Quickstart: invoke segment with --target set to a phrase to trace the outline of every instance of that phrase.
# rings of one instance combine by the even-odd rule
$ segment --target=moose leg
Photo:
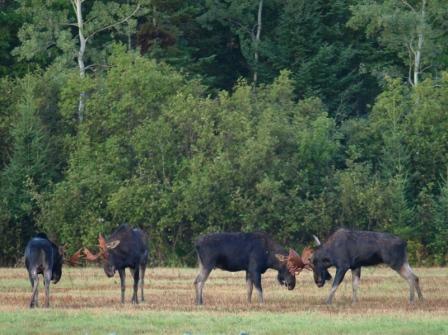
[[[414,274],[415,278],[415,285],[419,300],[423,300],[424,299],[423,297],[419,283],[419,277]]]
[[[257,291],[259,299],[259,303],[264,303],[262,286],[261,283],[261,273],[257,272],[251,272],[251,276],[253,284],[255,287]]]
[[[361,270],[360,266],[359,268],[353,269],[351,270],[352,274],[352,303],[356,303],[358,301],[357,296],[357,292],[360,282]]]
[[[35,295],[34,302],[36,307],[39,306],[39,292],[37,288]]]
[[[419,279],[414,273],[408,262],[405,262],[397,272],[399,273],[401,277],[408,281],[410,288],[410,293],[409,298],[410,302],[414,302],[414,291],[416,290],[420,301],[421,299],[422,301],[423,297],[419,284]]]
[[[250,303],[251,303],[252,294],[253,288],[253,283],[251,278],[249,272],[246,272],[246,277],[247,295],[247,302]]]
[[[326,301],[326,304],[331,305],[335,292],[340,284],[344,278],[345,274],[346,273],[348,269],[346,268],[337,268],[336,274],[328,297]]]
[[[141,293],[141,300],[143,303],[144,299],[144,282],[146,267],[146,265],[141,265],[140,272],[140,278],[139,282]]]
[[[38,286],[39,278],[37,274],[33,274],[32,276],[30,273],[30,279],[32,287],[32,294],[30,303],[29,307],[32,308],[37,307],[38,305],[37,298]]]
[[[194,282],[196,294],[196,304],[199,305],[203,304],[203,289],[205,282],[207,279],[212,269],[205,268],[201,265],[199,274],[197,276]]]
[[[120,278],[121,290],[121,303],[124,304],[125,300],[125,269],[123,268],[118,270]]]
[[[45,295],[45,305],[44,305],[47,309],[49,306],[49,292],[51,280],[52,275],[51,270],[48,270],[44,272],[44,277]]]
[[[131,269],[131,272],[133,276],[134,280],[133,288],[133,292],[132,301],[131,299],[132,304],[138,304],[138,287],[140,275],[139,266],[135,266],[137,267],[135,269]]]

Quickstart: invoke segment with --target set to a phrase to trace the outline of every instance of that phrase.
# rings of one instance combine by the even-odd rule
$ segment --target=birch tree
[[[263,0],[259,0],[258,8],[257,21],[256,28],[256,32],[254,35],[252,32],[252,38],[254,45],[254,60],[255,66],[254,70],[253,79],[254,84],[256,84],[258,79],[258,72],[257,68],[259,60],[259,49],[261,33],[262,25],[262,16],[263,4]]]
[[[260,55],[261,36],[262,28],[262,22],[264,6],[264,0],[238,1],[216,1],[206,0],[206,7],[207,11],[198,19],[206,26],[209,22],[218,21],[223,25],[229,27],[232,32],[238,36],[240,45],[241,51],[249,65],[251,66],[253,75],[253,83],[256,84],[259,79]]]
[[[375,1],[363,1],[350,7],[353,15],[347,24],[352,28],[365,30],[367,37],[375,36],[383,47],[396,53],[407,67],[407,81],[412,86],[418,86],[424,71],[437,70],[437,58],[441,53],[443,46],[441,40],[442,34],[437,23],[441,18],[446,17],[448,13],[447,6],[438,1],[418,0],[377,0]]]
[[[95,70],[100,66],[104,65],[104,52],[106,44],[119,40],[122,35],[129,39],[131,20],[144,13],[142,7],[146,4],[145,0],[137,1],[130,0],[123,3],[116,1],[68,0],[70,1],[44,0],[33,0],[29,1],[19,0],[21,6],[19,10],[31,20],[18,31],[21,45],[13,51],[19,58],[29,60],[37,58],[48,58],[48,63],[58,62],[65,66],[70,67],[77,65],[81,79],[85,78],[87,70]],[[78,108],[78,120],[82,123],[84,116],[85,92],[80,92]]]

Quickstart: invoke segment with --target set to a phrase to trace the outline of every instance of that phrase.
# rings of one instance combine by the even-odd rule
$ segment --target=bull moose
[[[203,304],[203,287],[211,271],[215,268],[233,272],[246,270],[247,302],[251,303],[252,291],[254,285],[258,293],[259,302],[264,302],[261,281],[261,276],[269,267],[278,271],[277,279],[280,284],[285,286],[290,290],[294,289],[296,282],[295,274],[303,269],[307,265],[302,262],[301,258],[293,249],[288,252],[284,248],[274,241],[266,233],[212,233],[201,237],[196,241],[195,246],[197,253],[200,271],[194,282],[196,294],[196,304]]]
[[[352,273],[352,301],[357,302],[357,290],[360,282],[361,266],[370,266],[384,263],[394,270],[409,283],[410,289],[410,294],[409,298],[411,302],[414,300],[414,292],[416,289],[419,299],[423,299],[419,283],[419,279],[414,273],[408,262],[406,250],[406,242],[396,236],[386,233],[366,231],[356,231],[345,229],[339,229],[331,235],[326,242],[322,245],[317,237],[314,237],[318,246],[311,258],[314,275],[314,281],[318,287],[323,287],[326,281],[331,279],[331,275],[328,273],[327,269],[332,266],[336,266],[336,272],[330,293],[326,301],[327,304],[331,304],[336,290],[344,278],[346,272],[350,269]]]
[[[100,234],[98,239],[100,251],[95,255],[86,248],[83,249],[87,260],[91,261],[102,260],[105,273],[108,277],[113,277],[116,271],[119,273],[121,285],[121,303],[124,303],[125,295],[125,268],[129,267],[134,280],[133,291],[133,295],[131,301],[134,304],[138,304],[138,286],[140,286],[141,294],[141,301],[144,301],[144,279],[148,258],[148,237],[146,233],[140,229],[136,228],[132,228],[125,224],[118,227],[110,236],[107,240]]]
[[[43,275],[45,291],[45,307],[49,307],[49,289],[51,280],[55,284],[59,281],[62,275],[62,268],[64,261],[64,246],[57,246],[54,242],[50,241],[45,233],[39,233],[29,241],[25,249],[25,265],[28,273],[32,288],[32,294],[29,308],[38,307],[38,292],[39,274]],[[67,262],[73,265],[77,263],[81,255],[81,251],[79,249]]]

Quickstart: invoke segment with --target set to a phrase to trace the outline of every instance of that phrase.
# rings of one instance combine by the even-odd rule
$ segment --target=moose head
[[[98,239],[98,243],[99,251],[96,255],[92,253],[89,249],[85,248],[83,250],[86,260],[91,261],[96,261],[100,259],[104,262],[104,271],[108,277],[112,277],[115,272],[115,263],[112,256],[110,252],[114,249],[120,244],[120,240],[115,240],[107,242],[100,232]]]

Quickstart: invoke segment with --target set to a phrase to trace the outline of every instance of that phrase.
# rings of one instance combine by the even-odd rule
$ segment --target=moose
[[[121,287],[121,303],[124,303],[125,297],[125,268],[129,267],[134,280],[132,302],[134,304],[138,304],[138,286],[140,286],[141,294],[141,301],[144,301],[144,279],[148,258],[148,237],[146,233],[140,229],[136,228],[132,228],[125,224],[118,227],[110,236],[107,240],[100,234],[98,240],[100,251],[95,256],[89,249],[84,248],[85,258],[90,261],[102,260],[105,273],[109,278],[114,276],[115,272],[118,271],[120,277]]]
[[[43,275],[45,291],[45,307],[49,307],[49,290],[51,280],[54,284],[58,283],[62,275],[62,268],[64,261],[64,255],[65,251],[63,246],[57,246],[54,242],[50,241],[45,233],[39,233],[29,241],[25,249],[25,265],[28,273],[32,288],[32,294],[29,308],[38,307],[38,292],[39,274]],[[67,261],[73,265],[77,263],[81,255],[81,250],[79,250]]]
[[[332,234],[323,245],[318,238],[314,236],[316,242],[318,246],[311,258],[311,265],[313,269],[315,283],[319,287],[323,287],[326,281],[332,278],[327,269],[332,266],[336,266],[336,272],[330,293],[326,301],[327,304],[331,304],[336,290],[344,278],[346,273],[350,268],[352,275],[352,299],[353,303],[357,302],[357,290],[360,282],[361,270],[361,266],[370,266],[384,263],[394,270],[409,283],[410,289],[410,302],[414,302],[414,291],[416,290],[420,301],[423,297],[419,284],[419,279],[414,273],[408,262],[406,250],[406,242],[396,236],[386,233],[366,231],[355,231],[341,228]]]
[[[196,294],[196,304],[200,305],[203,304],[203,287],[211,271],[216,268],[231,272],[242,271],[246,271],[247,301],[251,302],[253,287],[254,285],[257,291],[260,304],[264,302],[261,281],[261,276],[269,267],[278,271],[277,279],[280,284],[285,286],[290,290],[294,289],[296,282],[295,274],[299,272],[304,268],[308,268],[310,264],[305,264],[297,253],[292,249],[288,252],[265,233],[211,233],[198,238],[195,243],[200,270],[194,282]]]

